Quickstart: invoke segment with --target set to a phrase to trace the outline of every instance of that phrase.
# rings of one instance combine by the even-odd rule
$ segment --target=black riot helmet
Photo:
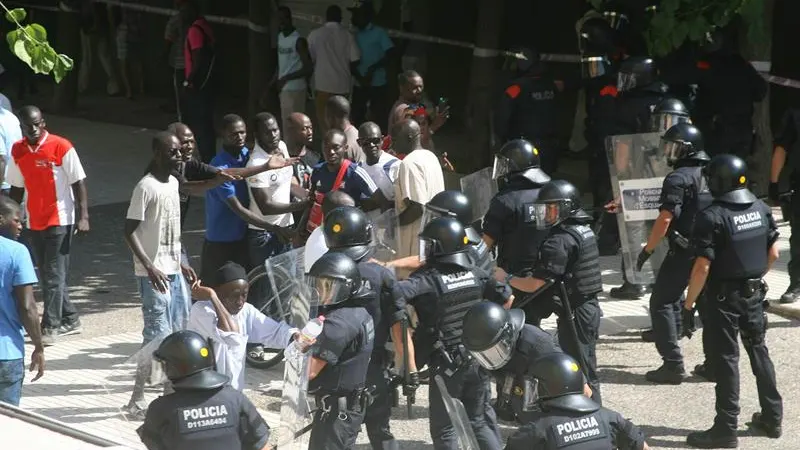
[[[419,257],[422,262],[453,264],[468,268],[472,267],[468,256],[469,242],[463,225],[456,219],[452,217],[440,217],[432,220],[424,226],[419,235]]]
[[[580,194],[575,186],[565,180],[552,180],[541,188],[537,199],[533,205],[537,228],[542,229],[548,228],[556,225],[567,219],[588,219],[592,218],[581,208]]]
[[[699,162],[708,162],[710,159],[704,150],[703,138],[699,129],[690,123],[678,123],[667,130],[661,138],[661,151],[670,166],[673,166],[680,161],[685,160],[693,160]]]
[[[495,156],[492,176],[494,180],[505,179],[510,175],[518,173],[532,182],[539,184],[543,184],[548,182],[550,178],[540,167],[540,163],[539,150],[532,144],[528,141],[523,139],[515,139],[504,144],[500,150]]]
[[[348,206],[342,206],[334,209],[327,214],[323,221],[323,233],[328,250],[343,253],[356,261],[360,261],[369,253],[371,244],[373,240],[373,224],[367,215],[360,209]]]
[[[632,56],[622,61],[617,76],[617,89],[621,92],[631,91],[637,88],[645,87],[656,81],[657,69],[654,60],[648,57],[634,57]]]
[[[422,228],[433,219],[437,217],[445,217],[447,216],[456,218],[464,227],[468,227],[471,223],[472,215],[472,210],[469,199],[463,192],[456,190],[445,190],[435,195],[425,206],[425,210],[422,217],[421,226]]]
[[[691,122],[690,114],[683,102],[675,98],[665,98],[654,108],[650,116],[651,126],[650,132],[663,133],[678,123]]]
[[[623,5],[619,2],[610,1],[603,4],[602,14],[604,19],[607,21],[611,28],[617,31],[623,30],[630,25],[629,17]]]
[[[462,342],[465,347],[483,367],[489,370],[498,370],[507,364],[511,359],[515,346],[525,322],[525,313],[520,309],[505,310],[502,306],[492,302],[484,301],[473,306],[464,316]]]
[[[580,38],[580,48],[584,54],[608,55],[616,52],[617,48],[616,44],[617,38],[617,33],[610,25],[608,21],[598,17],[594,17],[585,20],[582,24],[579,32]]]
[[[556,408],[579,412],[593,412],[600,408],[598,404],[583,394],[584,384],[584,377],[578,364],[573,358],[563,353],[551,353],[536,360],[530,368],[529,375],[533,378],[536,399],[543,408]]]
[[[308,294],[322,307],[330,307],[347,301],[352,297],[358,297],[362,295],[362,285],[360,273],[357,264],[349,257],[342,253],[334,252],[328,252],[316,261],[305,276],[306,285],[309,289]]]
[[[536,49],[529,47],[516,46],[510,49],[511,55],[507,54],[504,67],[515,72],[520,75],[533,71],[540,67],[541,59],[540,53]]]
[[[742,159],[734,155],[728,154],[721,154],[712,158],[710,162],[704,167],[703,172],[707,179],[709,189],[714,199],[720,201],[733,204],[751,204],[757,199],[753,193],[747,188],[747,165]]]
[[[229,382],[229,377],[215,371],[215,359],[213,348],[203,336],[193,331],[183,330],[171,334],[164,339],[153,354],[153,358],[163,366],[164,372],[176,390],[184,389],[191,390],[207,390],[219,388]]]

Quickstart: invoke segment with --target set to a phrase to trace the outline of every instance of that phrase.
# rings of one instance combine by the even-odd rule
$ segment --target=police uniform
[[[716,391],[716,416],[713,427],[708,431],[690,434],[687,441],[691,445],[704,448],[735,447],[739,410],[739,352],[738,335],[740,331],[755,376],[761,412],[754,415],[753,424],[779,431],[782,418],[782,399],[777,390],[775,372],[765,341],[766,319],[764,304],[766,290],[761,279],[769,268],[768,254],[779,235],[770,208],[746,189],[745,165],[742,160],[731,155],[718,155],[705,167],[714,202],[698,215],[692,242],[697,256],[707,259],[711,265],[705,287],[709,302],[704,333],[708,333],[710,346],[708,357],[717,378]]]
[[[676,125],[667,130],[662,139],[664,152],[668,158],[668,162],[676,167],[664,180],[661,191],[660,210],[672,213],[672,218],[667,233],[669,251],[658,272],[655,285],[650,298],[650,313],[656,347],[665,364],[660,369],[646,374],[646,378],[651,381],[679,384],[685,372],[683,359],[678,342],[681,336],[681,307],[684,291],[688,283],[695,255],[689,245],[697,213],[710,205],[712,198],[701,168],[709,159],[703,150],[700,132],[692,125],[685,123]],[[677,153],[673,154],[668,149],[674,148]]]
[[[201,335],[191,331],[181,331],[166,337],[153,356],[164,365],[164,370],[173,385],[174,392],[156,399],[149,406],[144,423],[137,431],[143,443],[149,450],[226,450],[242,448],[264,448],[269,437],[269,427],[251,402],[242,393],[228,386],[228,377],[214,371],[213,349]]]
[[[538,409],[533,415],[529,423],[519,429],[507,441],[506,450],[546,449],[551,450],[567,449],[572,450],[643,449],[645,442],[643,434],[636,426],[616,412],[602,407],[581,393],[583,384],[579,367],[573,359],[563,354],[554,353],[541,358],[532,365],[528,378],[533,381],[527,386],[535,386],[535,392],[525,397],[535,397]]]
[[[415,307],[419,320],[414,339],[418,368],[427,362],[432,374],[442,376],[452,397],[460,399],[464,405],[472,428],[482,450],[499,449],[501,445],[494,412],[489,405],[491,393],[489,373],[480,367],[470,356],[461,343],[462,319],[471,306],[487,299],[503,303],[511,294],[506,287],[499,285],[486,273],[472,266],[466,253],[467,238],[460,223],[455,218],[441,217],[431,221],[420,234],[421,239],[432,239],[433,245],[440,245],[439,249],[425,259],[425,265],[411,274],[407,280],[399,281],[395,286],[395,295]],[[457,440],[437,383],[429,383],[430,418],[429,424],[434,446],[437,450],[458,448]],[[441,244],[447,237],[441,233],[450,233],[461,242],[457,246],[451,242],[444,242],[449,248],[442,250]]]
[[[796,159],[800,153],[800,108],[795,108],[787,111],[784,115],[780,129],[773,139],[775,147],[781,146],[784,150],[786,155],[784,169],[791,167],[789,179],[792,192],[794,192],[790,199],[788,211],[782,216],[789,219],[791,233],[789,241],[789,250],[790,256],[787,268],[789,279],[789,286],[781,298],[781,303],[794,303],[800,296],[800,173]],[[775,202],[782,202],[778,183],[770,183],[770,199]]]
[[[502,267],[506,272],[522,276],[529,274],[538,257],[538,248],[548,232],[537,229],[532,207],[538,197],[541,187],[550,180],[549,176],[539,168],[539,151],[528,142],[521,139],[507,142],[496,156],[493,177],[498,180],[499,192],[492,199],[482,222],[483,233],[494,241],[497,249],[497,266]],[[539,304],[532,302],[526,310],[528,320],[532,323],[538,323],[541,319],[550,315],[551,311],[539,308]],[[504,164],[500,161],[511,161]]]
[[[320,373],[308,383],[308,393],[314,396],[316,408],[309,444],[310,449],[349,449],[354,445],[369,402],[369,394],[366,390],[366,376],[370,357],[373,351],[374,325],[372,318],[364,305],[375,304],[375,294],[363,288],[356,262],[340,253],[326,253],[312,266],[307,277],[331,278],[335,271],[347,280],[346,296],[327,305],[321,298],[321,311],[325,317],[322,332],[311,349],[311,356],[327,363]]]

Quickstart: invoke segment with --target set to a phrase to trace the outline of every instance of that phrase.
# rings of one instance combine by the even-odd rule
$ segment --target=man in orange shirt
[[[35,259],[39,268],[41,284],[44,300],[44,310],[42,320],[42,340],[45,345],[52,345],[58,336],[80,333],[81,325],[76,309],[69,299],[67,281],[71,241],[76,225],[76,210],[77,214],[77,231],[89,232],[89,222],[87,192],[84,181],[86,176],[76,151],[68,140],[48,132],[41,112],[36,106],[25,106],[19,110],[23,139],[13,144],[9,160],[7,181],[11,186],[10,197],[21,204],[26,189],[28,193],[26,204],[28,223]]]

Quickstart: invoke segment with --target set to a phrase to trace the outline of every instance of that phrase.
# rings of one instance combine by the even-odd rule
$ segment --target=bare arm
[[[393,344],[395,351],[404,362],[405,355],[403,354],[402,335],[402,323],[399,322],[392,325],[391,330]],[[409,367],[409,372],[418,372],[415,360],[415,351],[410,326],[407,330],[406,338],[407,342]]]
[[[207,180],[197,181],[188,181],[181,183],[179,189],[182,193],[193,196],[204,196],[207,191],[219,186],[228,180],[218,177]]]
[[[482,239],[486,245],[489,250],[490,250],[495,246],[496,242],[494,238],[485,233],[482,234]]]
[[[782,146],[778,145],[775,148],[772,156],[770,178],[770,182],[777,183],[779,180],[781,172],[785,164],[786,158],[786,149]]]
[[[257,216],[246,208],[239,202],[238,198],[234,196],[227,199],[226,202],[229,208],[238,216],[247,223],[271,232],[278,232],[282,229],[274,225]]]
[[[72,184],[73,195],[76,200],[76,208],[79,213],[79,222],[78,227],[79,231],[89,231],[88,195],[86,185],[83,179]]]
[[[327,365],[327,361],[312,356],[309,367],[309,380],[315,379]]]
[[[193,296],[198,300],[207,300],[211,301],[217,315],[217,328],[224,332],[240,333],[238,325],[233,319],[232,316],[224,306],[213,289],[205,286],[199,286],[192,290]]]
[[[778,251],[777,242],[770,247],[768,255],[768,267],[767,271],[769,271],[771,268],[773,264],[779,257],[779,249]]]
[[[29,284],[14,287],[14,296],[16,300],[19,315],[23,322],[23,325],[31,340],[35,348],[31,357],[31,362],[30,371],[37,370],[37,373],[31,381],[35,381],[43,376],[45,368],[45,363],[41,333],[40,323],[33,293],[33,285]]]
[[[406,198],[404,201],[406,203],[406,207],[402,213],[398,217],[399,225],[408,225],[412,223],[421,217],[424,211],[422,205],[421,205]]]
[[[706,283],[710,267],[710,260],[702,256],[698,256],[695,261],[691,272],[685,305],[685,309],[692,310],[698,297]]]
[[[285,203],[277,202],[272,202],[265,188],[257,188],[251,187],[250,190],[262,214],[267,215],[274,215],[294,212],[303,210],[308,206],[308,202]]]
[[[377,189],[372,195],[372,196],[366,199],[361,201],[361,209],[366,212],[376,209],[387,209],[391,207],[391,201],[388,200],[380,189]]]
[[[662,210],[659,215],[652,229],[645,248],[646,252],[652,253],[667,233],[667,231],[674,216],[670,211]]]

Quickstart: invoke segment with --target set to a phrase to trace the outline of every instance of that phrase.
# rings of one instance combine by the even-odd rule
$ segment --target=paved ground
[[[92,233],[76,238],[70,275],[71,293],[82,314],[85,332],[47,349],[48,373],[36,383],[26,383],[23,401],[23,407],[136,447],[138,443],[134,431],[139,423],[126,420],[118,410],[127,401],[132,385],[132,371],[124,363],[138,348],[141,317],[129,253],[121,237],[123,220],[130,192],[149,158],[149,131],[139,128],[101,124],[80,119],[49,116],[48,122],[52,131],[64,134],[74,141],[87,169],[91,203]],[[648,325],[646,301],[614,301],[603,298],[604,313],[598,354],[605,403],[642,425],[654,448],[686,448],[682,443],[688,431],[708,427],[713,417],[713,385],[692,380],[679,387],[653,386],[644,381],[643,373],[658,366],[658,357],[652,346],[639,341],[637,331]],[[742,361],[742,424],[741,449],[796,449],[792,436],[800,434],[800,409],[792,394],[797,388],[798,359],[795,344],[800,338],[797,322],[770,316],[772,327],[768,335],[768,342],[777,368],[779,385],[786,398],[785,437],[777,442],[749,436],[743,423],[758,408],[755,386],[746,361]],[[431,448],[427,424],[427,394],[421,388],[414,411],[415,420],[407,420],[404,407],[396,409],[393,426],[405,449]],[[280,393],[281,366],[271,371],[248,371],[248,394],[265,413],[267,420],[274,424]],[[789,230],[784,225],[780,242],[784,254],[767,278],[771,287],[770,298],[778,298],[789,283],[785,272]],[[605,292],[619,282],[618,259],[600,258],[604,268]],[[700,362],[700,336],[684,341],[689,366]],[[185,240],[191,253],[198,254],[202,229],[190,225]],[[200,201],[193,204],[189,223],[203,223]],[[366,435],[361,435],[359,449],[366,449]],[[504,435],[513,429],[503,426]]]

